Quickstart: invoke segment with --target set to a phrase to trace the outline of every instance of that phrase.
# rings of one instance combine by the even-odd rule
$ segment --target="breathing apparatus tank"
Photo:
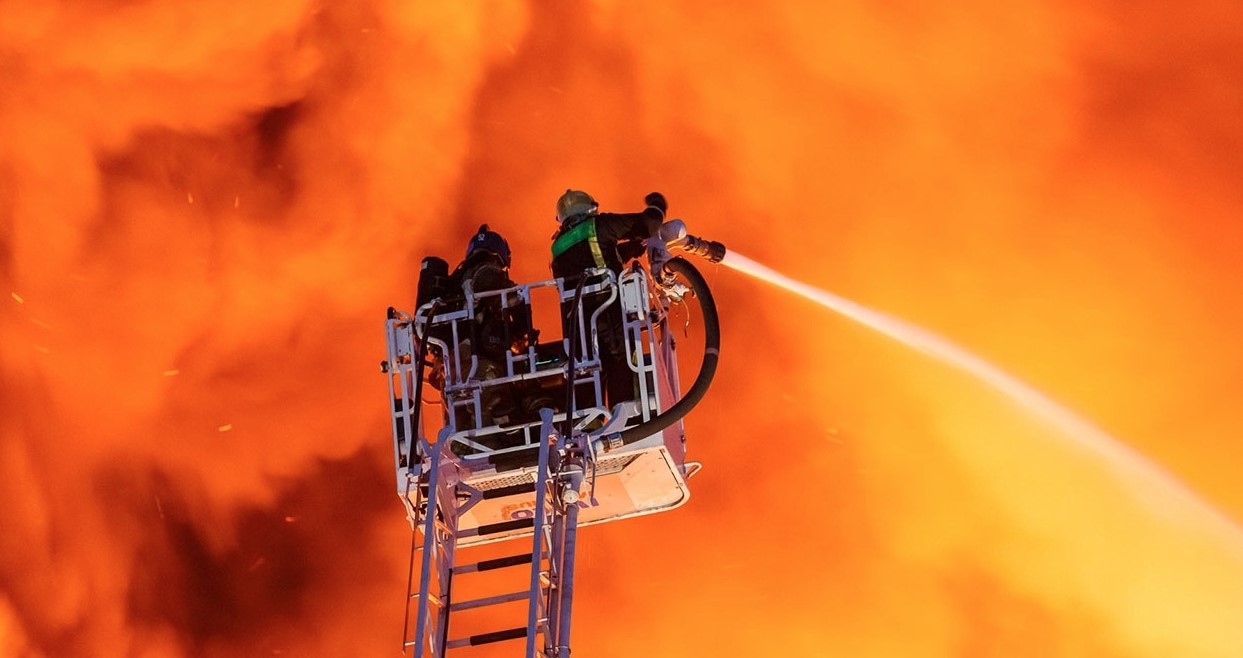
[[[416,308],[420,307],[433,299],[449,294],[453,286],[447,261],[434,255],[423,258],[421,265],[417,288]]]

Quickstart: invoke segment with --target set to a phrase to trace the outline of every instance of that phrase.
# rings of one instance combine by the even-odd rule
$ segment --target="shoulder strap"
[[[552,247],[552,253],[554,260],[579,243],[588,242],[596,267],[604,267],[605,265],[597,236],[595,221],[581,221],[568,230],[561,233],[554,241]]]

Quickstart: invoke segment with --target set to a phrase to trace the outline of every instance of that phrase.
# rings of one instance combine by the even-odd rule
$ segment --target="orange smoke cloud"
[[[657,188],[692,229],[790,275],[930,327],[1019,375],[1166,467],[1233,519],[1243,518],[1243,493],[1234,484],[1242,323],[1239,147],[1238,12],[1230,3],[1198,0],[1175,16],[1112,4],[813,7],[795,2],[721,13],[708,3],[356,4],[103,3],[58,7],[20,1],[0,2],[0,332],[0,496],[9,511],[0,541],[0,654],[27,656],[393,655],[397,650],[409,534],[391,487],[380,325],[386,306],[410,307],[418,258],[432,253],[454,260],[468,231],[486,221],[510,238],[516,279],[545,279],[553,200],[566,186],[589,188],[607,209],[630,210]],[[1240,562],[1221,539],[1159,499],[1141,505],[1103,463],[1076,454],[1056,432],[965,378],[784,294],[710,267],[726,327],[722,366],[714,391],[687,423],[694,458],[705,461],[690,504],[674,513],[587,529],[581,537],[574,651],[582,655],[1221,656],[1239,655]]]

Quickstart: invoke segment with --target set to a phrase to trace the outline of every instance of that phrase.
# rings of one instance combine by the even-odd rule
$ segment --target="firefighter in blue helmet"
[[[591,268],[606,268],[619,276],[627,262],[645,254],[645,240],[657,233],[665,217],[667,202],[661,193],[653,192],[645,197],[646,209],[636,213],[600,213],[596,201],[586,192],[571,189],[566,191],[557,202],[556,219],[560,226],[553,239],[551,267],[554,277],[565,279],[565,289],[570,290],[576,286],[584,271]],[[600,316],[597,327],[604,384],[609,407],[634,398],[634,376],[630,368],[618,306],[616,302]],[[582,312],[589,315],[599,306],[586,300]],[[568,307],[564,313],[566,336],[570,333]]]
[[[463,260],[449,277],[454,289],[463,291],[468,287],[475,294],[505,289],[515,286],[509,275],[511,253],[507,242],[500,234],[490,230],[487,224],[483,224],[469,240]],[[486,368],[499,370],[506,354],[520,338],[512,334],[521,328],[515,326],[514,307],[508,304],[503,306],[499,297],[493,296],[478,301],[476,305],[475,330],[472,339],[472,350],[488,363]]]
[[[472,353],[478,357],[477,379],[485,381],[506,375],[506,352],[524,349],[532,336],[530,309],[510,293],[505,293],[508,301],[504,304],[499,296],[476,297],[474,321],[469,334],[458,347],[468,357]],[[468,286],[474,295],[511,288],[515,285],[509,275],[511,252],[507,241],[484,223],[469,240],[463,260],[449,277],[453,291],[464,291]],[[513,407],[512,394],[509,388],[489,387],[482,393],[484,424],[506,423]],[[464,418],[459,425],[467,422]]]
[[[463,260],[457,267],[450,277],[456,287],[461,289],[469,281],[474,292],[481,292],[514,286],[508,275],[511,258],[511,252],[507,242],[500,234],[490,230],[487,224],[483,224],[469,241]]]

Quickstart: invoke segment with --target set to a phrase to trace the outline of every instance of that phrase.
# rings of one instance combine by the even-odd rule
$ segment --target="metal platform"
[[[389,349],[387,364],[393,401],[394,452],[398,491],[406,500],[412,523],[418,520],[411,499],[425,454],[410,459],[413,438],[434,430],[436,438],[429,443],[449,442],[462,470],[462,481],[489,493],[489,497],[461,520],[464,524],[485,525],[510,520],[530,506],[531,495],[514,487],[534,482],[534,459],[539,443],[538,409],[524,410],[500,419],[489,416],[487,404],[497,390],[521,387],[543,401],[564,406],[567,372],[572,372],[578,392],[572,430],[595,437],[644,422],[668,408],[680,393],[673,343],[661,308],[652,309],[644,271],[628,272],[617,282],[609,271],[597,271],[596,282],[584,286],[579,312],[581,337],[572,369],[568,367],[568,338],[563,337],[550,350],[549,343],[527,345],[525,350],[507,352],[503,370],[487,380],[478,376],[487,368],[469,348],[472,321],[480,304],[494,302],[507,311],[529,307],[537,289],[552,288],[561,304],[572,304],[577,290],[565,288],[561,280],[550,280],[482,293],[467,292],[464,298],[440,304],[429,303],[412,315],[394,312],[386,323]],[[594,460],[594,488],[582,506],[581,523],[590,524],[671,509],[687,501],[685,440],[680,420],[666,429]],[[592,313],[614,317],[625,328],[637,398],[609,410],[603,403],[600,351],[593,334]],[[415,390],[430,374],[420,375],[416,355],[424,341],[437,366],[442,369],[442,390],[426,394],[439,396],[441,404],[414,409]],[[564,432],[565,409],[554,409],[553,423]],[[593,295],[605,301],[594,309],[586,303]]]

